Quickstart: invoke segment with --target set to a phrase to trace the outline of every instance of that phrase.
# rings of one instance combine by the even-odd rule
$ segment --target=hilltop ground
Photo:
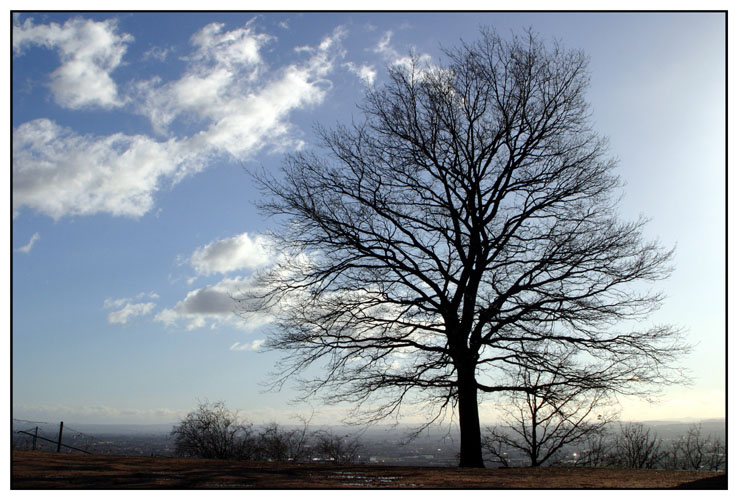
[[[524,468],[473,470],[450,468],[399,467],[355,465],[339,466],[325,465],[264,463],[187,459],[108,456],[22,451],[12,451],[11,489],[119,489],[128,488],[151,489],[172,488],[179,489],[202,488],[209,489],[232,488],[284,489],[383,488],[528,488],[537,489],[560,488],[568,489],[583,488],[682,488],[721,489],[727,488],[726,474],[721,473],[694,471],[630,470],[574,468]]]

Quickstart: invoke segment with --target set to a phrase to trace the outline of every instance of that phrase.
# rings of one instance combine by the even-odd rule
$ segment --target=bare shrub
[[[255,457],[261,460],[274,461],[302,461],[310,458],[312,449],[311,442],[311,433],[308,432],[308,426],[306,422],[301,429],[287,429],[276,423],[271,423],[262,429],[255,438]]]
[[[723,469],[725,464],[725,444],[721,439],[712,437],[712,435],[702,436],[702,426],[694,423],[689,429],[686,435],[671,443],[665,457],[664,464],[666,468],[675,469],[711,470],[715,471]]]
[[[223,402],[218,402],[211,404],[207,402],[199,404],[198,408],[186,416],[171,432],[175,440],[175,452],[177,456],[216,459],[248,459],[252,457],[253,443],[251,425],[242,422],[236,412],[229,411]]]
[[[614,441],[612,436],[608,431],[603,428],[586,436],[584,440],[580,443],[580,449],[575,460],[575,465],[587,467],[604,467],[612,464],[614,451]]]
[[[348,435],[342,436],[337,435],[328,431],[321,431],[315,434],[315,451],[320,454],[323,458],[327,458],[337,464],[341,464],[352,463],[356,461],[359,455],[362,445],[358,437]]]
[[[616,437],[614,445],[614,463],[619,466],[625,468],[642,468],[649,469],[656,468],[661,460],[662,456],[661,447],[663,441],[659,438],[641,423],[630,423],[620,426],[620,434]]]

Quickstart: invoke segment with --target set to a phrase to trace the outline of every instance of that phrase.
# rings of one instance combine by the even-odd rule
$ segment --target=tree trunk
[[[537,412],[538,402],[534,393],[533,397],[533,406],[531,422],[531,440],[530,449],[531,467],[539,467],[538,459],[539,451],[538,445],[537,428],[538,423]]]
[[[458,405],[460,433],[460,467],[468,467],[485,468],[482,456],[480,424],[479,418],[476,381],[472,369],[470,374],[463,370],[458,370],[459,375],[458,384]]]

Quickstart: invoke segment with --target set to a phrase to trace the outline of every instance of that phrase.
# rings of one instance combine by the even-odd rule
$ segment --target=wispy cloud
[[[51,75],[50,87],[57,103],[62,106],[72,108],[80,108],[88,106],[97,106],[108,108],[121,106],[123,101],[118,94],[117,86],[110,74],[120,63],[129,43],[134,40],[130,34],[117,34],[117,22],[112,19],[100,22],[78,18],[71,19],[62,25],[55,23],[44,25],[36,25],[31,17],[21,24],[13,24],[13,51],[19,55],[30,45],[40,45],[57,50],[62,63]]]
[[[262,345],[264,344],[265,340],[263,339],[258,339],[248,343],[244,343],[236,342],[230,346],[229,350],[234,351],[255,351],[259,350]]]
[[[133,302],[136,300],[140,300],[144,298],[149,298],[155,300],[159,298],[158,294],[153,293],[143,293],[139,294],[134,298],[125,298],[115,299],[109,298],[105,300],[103,307],[107,309],[118,309],[109,313],[107,317],[109,323],[116,324],[125,325],[131,318],[148,314],[152,312],[156,305],[154,302]]]
[[[377,43],[373,50],[374,52],[379,54],[388,59],[398,58],[399,54],[390,44],[393,33],[392,31],[386,31]]]
[[[398,66],[408,68],[412,65],[412,58],[408,55],[403,55],[395,49],[391,43],[393,35],[393,31],[386,31],[379,40],[376,45],[372,50],[383,57],[387,61],[390,66]],[[431,56],[427,54],[415,54],[415,57],[424,64],[429,65],[431,64],[432,60]]]
[[[374,83],[377,73],[373,66],[364,64],[359,66],[352,62],[348,62],[343,64],[348,70],[363,80],[365,84],[370,85]]]
[[[143,60],[155,60],[160,62],[164,62],[171,51],[171,49],[157,46],[152,47],[143,54]]]
[[[28,243],[25,245],[21,247],[16,249],[15,251],[28,254],[31,250],[35,244],[40,238],[39,232],[35,232],[31,237]]]
[[[145,315],[151,312],[155,306],[155,304],[151,302],[145,303],[127,304],[121,309],[108,314],[108,323],[125,325],[131,317]]]

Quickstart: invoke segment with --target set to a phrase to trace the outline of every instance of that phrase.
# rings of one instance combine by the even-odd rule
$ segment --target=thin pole
[[[33,445],[32,447],[33,451],[36,451],[37,442],[38,432],[38,426],[35,427],[35,432],[33,438]]]
[[[57,453],[60,453],[61,448],[62,444],[63,423],[63,421],[62,420],[60,423],[60,427],[58,440],[57,447]]]

